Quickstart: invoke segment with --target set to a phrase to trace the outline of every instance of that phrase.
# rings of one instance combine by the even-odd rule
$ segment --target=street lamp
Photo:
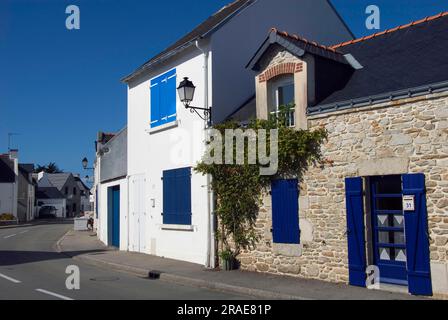
[[[82,165],[85,171],[86,170],[94,170],[94,168],[88,168],[88,159],[85,157],[82,161]]]
[[[87,158],[85,157],[82,161],[82,165],[84,169],[84,170],[88,170],[93,171],[93,177],[95,174],[95,168],[89,168],[88,166],[89,162]],[[85,178],[86,182],[89,183],[91,182],[94,183],[94,178],[93,181],[89,181],[90,179],[91,178],[87,175]]]
[[[211,108],[203,108],[190,106],[190,104],[193,100],[196,87],[194,85],[192,81],[190,81],[188,77],[185,77],[183,81],[179,85],[177,89],[179,97],[181,101],[184,105],[186,109],[189,109],[191,113],[196,113],[201,119],[211,121]],[[203,112],[204,116],[199,113],[198,110]]]

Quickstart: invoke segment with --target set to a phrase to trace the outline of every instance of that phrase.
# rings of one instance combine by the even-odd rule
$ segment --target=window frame
[[[281,75],[271,80],[270,81],[270,103],[268,107],[268,111],[269,115],[277,114],[280,112],[279,108],[280,106],[279,89],[284,87],[293,86],[294,90],[294,96],[293,103],[295,103],[295,80],[293,74],[284,74],[286,75]],[[295,127],[297,122],[296,119],[296,111],[292,109],[289,121],[290,122],[289,127]]]

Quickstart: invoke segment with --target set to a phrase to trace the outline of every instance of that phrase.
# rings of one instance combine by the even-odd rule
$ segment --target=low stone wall
[[[325,158],[331,161],[333,165],[327,165],[323,168],[313,168],[307,173],[301,186],[299,206],[300,226],[302,231],[300,247],[289,251],[291,256],[285,255],[285,248],[275,248],[272,242],[271,196],[264,197],[264,206],[261,208],[256,230],[262,239],[255,251],[242,253],[241,258],[242,268],[247,270],[283,274],[344,283],[348,283],[348,268],[346,224],[345,190],[344,181],[345,177],[415,173],[424,173],[426,177],[428,213],[429,217],[431,262],[433,269],[433,280],[439,276],[443,280],[447,278],[448,228],[448,94],[444,93],[392,102],[365,108],[331,113],[308,118],[309,129],[325,126],[329,133],[329,139],[323,148]],[[435,292],[448,291],[448,283],[445,289],[441,283],[440,288],[434,288]]]

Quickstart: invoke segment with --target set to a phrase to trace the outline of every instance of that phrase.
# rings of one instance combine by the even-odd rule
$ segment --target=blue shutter
[[[160,96],[161,86],[157,79],[151,81],[150,98],[151,96],[151,113],[150,117],[151,119],[151,128],[153,128],[161,125],[160,116]]]
[[[113,218],[114,220],[113,213],[113,191],[111,186],[107,190],[107,227],[108,245],[111,246],[113,241]]]
[[[298,187],[298,180],[276,180],[272,182],[272,211],[273,233],[273,239],[274,243],[287,244],[300,244],[300,234],[298,212],[298,198],[299,194]]]
[[[185,225],[192,225],[191,198],[191,171],[190,167],[185,169],[181,169],[177,171],[177,176],[179,195],[179,212],[180,218],[179,216],[178,224]]]
[[[177,91],[176,86],[177,88],[176,70],[174,70],[168,74],[166,86],[167,90],[165,91],[166,97],[166,108],[165,108],[167,120],[168,123],[176,120],[176,114],[177,110],[176,106],[177,96]]]
[[[176,120],[176,106],[177,92],[176,87],[177,83],[176,76],[176,69],[174,69],[156,78],[151,81],[151,127],[154,128]]]
[[[174,224],[172,223],[171,219],[176,211],[175,204],[172,198],[174,194],[173,190],[174,180],[172,175],[172,171],[164,171],[163,174],[163,224]]]
[[[167,225],[173,224],[180,225],[192,225],[191,198],[191,168],[184,168],[175,170],[163,171],[163,223]]]
[[[167,118],[168,120],[167,115],[168,110],[167,109],[168,93],[169,89],[167,85],[167,76],[165,73],[160,83],[161,87],[160,92],[161,96],[159,97],[161,98],[160,105],[160,117],[161,125],[168,123]]]
[[[363,183],[362,178],[346,178],[346,198],[347,220],[348,253],[349,267],[349,281],[350,285],[364,287],[366,286],[366,270],[367,266],[366,259],[365,229],[364,216],[363,193]]]
[[[405,227],[407,254],[408,284],[410,293],[416,295],[432,295],[432,288],[430,268],[430,261],[427,208],[425,182],[425,174],[407,174],[403,176],[403,195],[415,195],[415,211],[411,212],[405,212]]]
[[[96,187],[95,192],[95,214],[97,220],[98,218],[99,204],[98,191],[98,187]]]

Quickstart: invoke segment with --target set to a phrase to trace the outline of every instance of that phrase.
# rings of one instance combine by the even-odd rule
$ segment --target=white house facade
[[[121,249],[187,261],[213,267],[215,263],[214,248],[213,200],[208,177],[195,173],[194,168],[203,155],[206,123],[184,107],[177,97],[176,88],[186,76],[197,86],[193,106],[205,108],[212,107],[212,119],[215,123],[223,120],[255,94],[253,87],[254,73],[245,69],[246,63],[272,26],[280,25],[284,28],[297,31],[321,42],[330,44],[352,39],[352,35],[330,4],[326,0],[312,1],[273,0],[243,1],[239,0],[225,7],[177,43],[148,62],[123,80],[128,86],[128,135],[127,170],[129,186],[129,216],[127,228],[122,227],[120,237],[127,240],[127,246],[120,245]],[[332,29],[331,35],[323,29]]]
[[[17,200],[18,196],[18,161],[15,152],[11,153],[0,155],[0,214],[12,214],[17,220],[17,208],[18,204]]]

